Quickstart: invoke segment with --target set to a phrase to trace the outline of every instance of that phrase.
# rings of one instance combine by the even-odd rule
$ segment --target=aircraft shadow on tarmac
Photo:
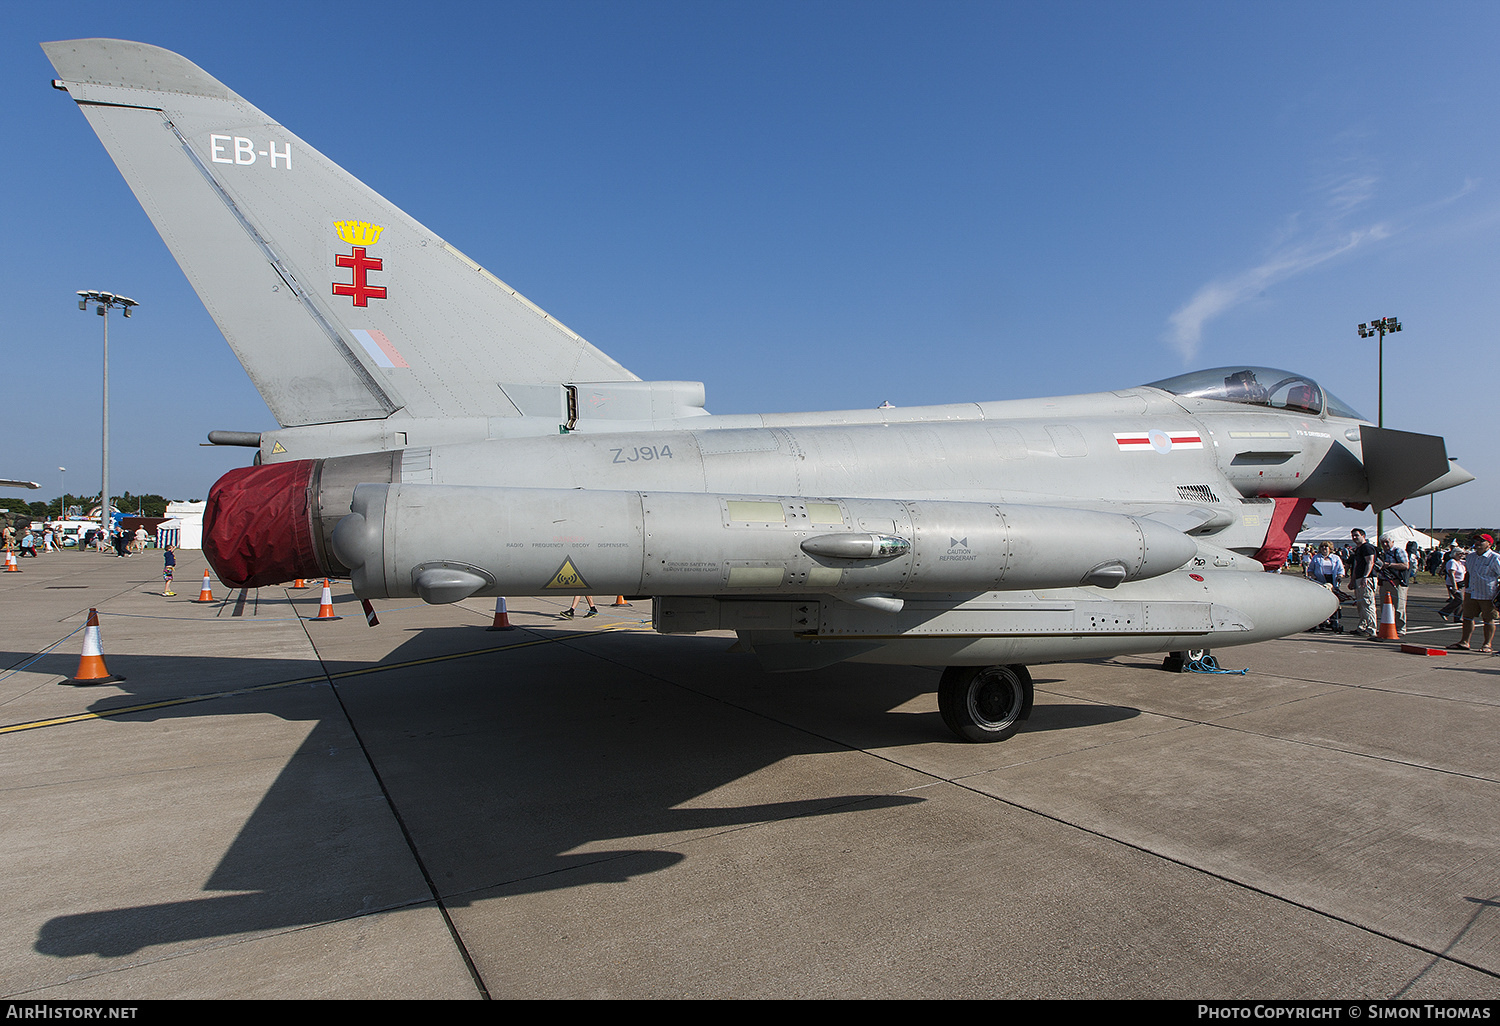
[[[50,956],[122,956],[153,946],[335,921],[376,911],[432,903],[434,886],[448,908],[475,900],[627,880],[681,863],[694,835],[743,825],[919,804],[923,799],[906,795],[833,793],[798,800],[733,804],[734,798],[777,789],[741,780],[799,756],[951,739],[935,712],[899,713],[897,708],[937,685],[933,668],[841,664],[807,674],[764,674],[751,656],[725,653],[726,640],[617,633],[393,669],[337,681],[337,698],[348,714],[332,713],[324,682],[115,716],[111,721],[152,721],[236,712],[318,721],[244,825],[203,888],[232,894],[59,916],[40,926],[34,949]],[[110,670],[124,675],[131,694],[100,701],[94,711],[219,689],[204,682],[244,680],[246,659],[184,657],[163,661],[110,656]],[[455,626],[418,630],[380,662],[391,664],[547,637],[537,629],[500,634]],[[1029,729],[1064,729],[1139,715],[1125,707],[1047,704],[1041,699]],[[319,672],[316,662],[254,660],[254,682],[303,679]],[[372,786],[361,743],[401,821],[398,829]],[[332,675],[370,664],[324,662]],[[651,647],[650,672],[634,668],[644,646]],[[650,839],[644,846],[614,847],[621,838]],[[422,858],[419,874],[402,831]]]

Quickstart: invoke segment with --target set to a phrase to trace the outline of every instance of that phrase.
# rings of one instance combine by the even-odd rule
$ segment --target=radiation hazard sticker
[[[589,587],[587,582],[571,561],[571,556],[568,556],[550,580],[544,587],[548,589],[585,589]]]

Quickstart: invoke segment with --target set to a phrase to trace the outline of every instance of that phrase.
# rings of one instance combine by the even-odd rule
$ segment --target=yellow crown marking
[[[383,230],[383,226],[375,225],[361,221],[338,221],[335,225],[339,237],[348,244],[358,246],[369,246],[377,243]]]

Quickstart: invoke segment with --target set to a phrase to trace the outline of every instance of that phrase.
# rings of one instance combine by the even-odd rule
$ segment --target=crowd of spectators
[[[1378,639],[1378,610],[1390,603],[1394,611],[1398,637],[1407,633],[1407,593],[1418,572],[1443,580],[1449,599],[1438,613],[1444,622],[1462,625],[1462,637],[1449,649],[1470,650],[1475,619],[1484,622],[1480,652],[1492,652],[1497,619],[1496,594],[1500,578],[1500,558],[1490,534],[1478,534],[1469,539],[1470,548],[1462,547],[1456,539],[1424,551],[1414,540],[1400,547],[1388,536],[1373,544],[1361,529],[1353,529],[1348,544],[1321,543],[1316,547],[1300,547],[1290,564],[1301,567],[1308,578],[1333,590],[1343,602],[1353,602],[1359,622],[1351,633],[1367,638]],[[1332,617],[1312,630],[1345,633],[1339,610]]]
[[[61,528],[54,525],[44,525],[40,528],[23,523],[19,525],[7,523],[0,530],[0,551],[15,553],[18,558],[35,557],[40,553],[50,553],[74,546],[81,550],[95,549],[101,553],[123,557],[137,554],[145,550],[153,541],[142,526],[132,531],[121,529],[112,531],[90,528],[74,538],[65,536]]]

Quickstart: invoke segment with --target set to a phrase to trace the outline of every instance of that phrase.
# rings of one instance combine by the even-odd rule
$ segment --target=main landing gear
[[[948,667],[942,674],[939,689],[939,708],[945,724],[963,740],[978,743],[1003,741],[1016,733],[1031,714],[1034,694],[1031,677],[1025,665],[1014,664],[985,667],[961,666]]]

